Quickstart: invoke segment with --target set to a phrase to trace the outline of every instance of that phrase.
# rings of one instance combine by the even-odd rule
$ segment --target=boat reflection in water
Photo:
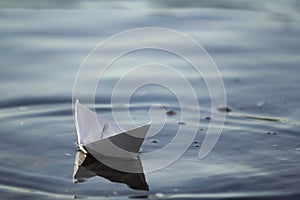
[[[86,179],[96,176],[99,176],[107,179],[113,182],[124,183],[129,187],[133,189],[140,190],[144,190],[148,191],[149,188],[144,175],[141,161],[139,157],[135,159],[125,159],[111,158],[105,157],[105,159],[109,159],[109,163],[116,163],[120,165],[126,166],[138,169],[137,173],[125,172],[112,168],[104,164],[90,154],[86,154],[80,151],[76,152],[75,162],[73,176],[73,182],[77,183],[86,181]]]

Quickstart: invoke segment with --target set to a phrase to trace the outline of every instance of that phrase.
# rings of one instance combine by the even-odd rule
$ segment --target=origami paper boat
[[[110,167],[104,164],[97,159],[90,155],[85,154],[82,152],[78,151],[75,158],[75,162],[73,176],[73,182],[77,183],[86,181],[86,179],[96,176],[100,176],[111,181],[111,182],[124,183],[129,187],[133,189],[140,190],[149,190],[148,184],[147,184],[144,173],[142,171],[142,164],[139,158],[131,160],[125,159],[107,158],[112,160],[112,162],[117,162],[122,165],[127,165],[133,168],[140,168],[140,173],[123,172]]]
[[[128,158],[136,158],[149,128],[151,123],[132,129],[133,130],[124,131],[115,124],[106,120],[106,119],[85,107],[76,100],[75,109],[75,121],[79,148],[85,153],[89,153],[98,159],[102,156]]]

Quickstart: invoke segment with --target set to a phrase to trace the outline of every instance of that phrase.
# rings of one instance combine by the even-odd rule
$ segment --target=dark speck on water
[[[208,116],[204,118],[207,120],[211,120],[211,117]]]
[[[277,132],[267,132],[267,134],[268,134],[271,135],[269,134],[276,135],[277,135]]]
[[[35,1],[6,0],[0,2],[0,150],[0,185],[1,199],[109,199],[145,198],[150,199],[291,199],[300,200],[300,75],[300,3],[296,0],[242,0],[228,0],[224,1],[212,0],[112,1],[79,0],[71,1],[55,1],[51,0]],[[80,65],[93,48],[108,38],[123,31],[145,27],[160,27],[176,30],[193,39],[205,49],[218,68],[219,74],[203,65],[198,74],[193,63],[186,60],[186,56],[198,59],[201,63],[206,63],[205,57],[177,38],[137,35],[135,42],[125,40],[112,42],[110,47],[106,46],[99,56],[92,60],[82,74],[82,84],[76,85],[83,103],[108,119],[115,119],[120,127],[133,127],[152,122],[147,137],[142,145],[141,160],[155,154],[151,159],[141,163],[145,171],[144,176],[148,191],[137,190],[136,180],[130,183],[135,187],[127,187],[128,177],[124,172],[107,171],[106,165],[96,165],[87,158],[85,167],[74,165],[77,150],[72,104],[72,92]],[[167,41],[173,49],[142,49],[121,55],[109,65],[103,74],[99,71],[89,70],[91,65],[102,66],[103,58],[117,58],[115,54],[132,44],[137,45],[144,40],[149,41]],[[199,159],[199,152],[206,148],[204,138],[208,136],[207,141],[216,136],[216,128],[222,128],[222,132],[212,151],[203,158]],[[152,70],[146,67],[134,68],[149,63],[157,63],[166,66],[182,76],[185,82],[162,70]],[[218,101],[220,88],[213,84],[221,77],[226,91],[226,102]],[[176,161],[170,165],[151,172],[152,167],[170,160],[175,157]],[[80,183],[74,184],[72,177],[76,169],[88,179],[78,179]],[[213,124],[226,114],[225,124]],[[95,95],[94,102],[85,102],[91,95]],[[212,109],[212,100],[216,100],[217,110]],[[118,103],[112,103],[113,90]],[[150,83],[139,87],[134,84],[142,82]],[[186,89],[183,83],[189,83],[191,90]],[[170,83],[174,88],[159,83]],[[186,149],[177,159],[176,154]],[[210,94],[215,92],[216,96],[211,98]]]
[[[172,115],[176,115],[176,112],[172,110],[170,110],[166,112],[166,114],[172,116]]]
[[[228,113],[226,112],[230,112],[233,110],[231,108],[227,107],[223,106],[225,107],[220,107],[217,109],[218,111]]]

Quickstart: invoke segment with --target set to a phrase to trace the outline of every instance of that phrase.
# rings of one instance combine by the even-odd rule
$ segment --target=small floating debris
[[[184,122],[178,122],[178,125],[186,125],[186,123]]]
[[[279,146],[275,144],[273,145],[272,146],[272,147],[277,148]]]
[[[281,122],[281,120],[279,119],[266,117],[254,116],[240,116],[247,119],[250,119],[259,120],[266,121],[277,122]]]
[[[165,113],[170,116],[175,115],[176,115],[176,112],[172,110],[170,110]]]
[[[160,141],[153,139],[149,142],[154,143],[158,143]]]
[[[267,134],[272,135],[277,135],[277,133],[275,132],[267,132]]]
[[[77,195],[73,195],[73,199],[83,199],[85,197]]]
[[[211,120],[211,117],[208,116],[204,118],[207,120]]]
[[[217,110],[220,112],[224,112],[225,113],[233,111],[232,110],[232,109],[226,106],[221,106],[223,107],[219,107]]]

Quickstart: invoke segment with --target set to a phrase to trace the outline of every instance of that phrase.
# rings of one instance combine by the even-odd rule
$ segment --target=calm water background
[[[144,1],[117,1],[112,3],[89,1],[39,1],[38,5],[30,1],[1,1],[0,6],[0,93],[0,159],[0,183],[1,199],[71,199],[75,197],[104,198],[108,196],[113,199],[148,195],[152,198],[273,198],[288,198],[297,199],[300,189],[300,121],[300,65],[300,5],[299,1],[232,1],[171,1],[152,2]],[[72,89],[76,73],[82,61],[94,46],[108,37],[121,31],[146,26],[156,26],[174,29],[185,33],[200,42],[219,67],[226,87],[228,104],[232,109],[227,118],[223,132],[215,148],[206,158],[201,160],[197,156],[200,148],[192,144],[188,151],[174,164],[159,171],[145,174],[150,192],[131,191],[125,184],[112,183],[102,178],[97,177],[80,184],[73,184],[72,179],[73,167],[76,150],[76,138],[72,112]],[[126,106],[130,108],[133,119],[148,119],[147,110],[153,103],[159,103],[178,112],[176,116],[168,117],[165,129],[157,135],[146,139],[142,151],[149,151],[162,147],[171,139],[180,119],[180,108],[174,96],[164,89],[149,86],[135,93],[129,105],[120,105],[119,114],[126,111]],[[181,69],[196,88],[200,88],[198,96],[202,112],[200,119],[189,116],[190,121],[186,121],[186,126],[192,126],[195,120],[201,120],[199,129],[195,140],[202,141],[209,122],[205,117],[210,115],[208,95],[203,81],[197,82],[187,66],[174,58],[174,66]],[[109,93],[118,77],[111,75],[106,78],[105,89],[97,93],[97,110],[108,118],[112,118]],[[134,62],[143,62],[148,55],[150,59],[173,60],[161,52],[142,52],[114,64],[130,65]],[[141,74],[141,78],[149,78],[147,74]],[[128,124],[128,119],[124,119],[121,123]],[[151,139],[156,139],[159,143],[152,143]]]

